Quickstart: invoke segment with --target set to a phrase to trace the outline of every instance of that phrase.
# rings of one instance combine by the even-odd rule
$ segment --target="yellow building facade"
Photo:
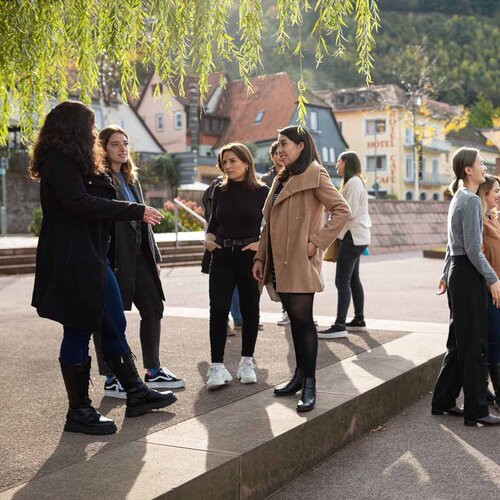
[[[403,90],[394,85],[380,85],[371,87],[317,92],[321,97],[329,102],[350,149],[356,151],[361,158],[363,173],[370,194],[383,198],[393,198],[401,200],[445,200],[445,192],[452,179],[451,161],[452,145],[445,137],[445,127],[451,113],[458,113],[460,109],[432,101],[423,102],[423,106],[412,108],[407,106],[407,99]],[[420,175],[416,174],[415,164],[420,165]],[[420,134],[415,142],[414,129]],[[417,150],[421,143],[421,153]]]

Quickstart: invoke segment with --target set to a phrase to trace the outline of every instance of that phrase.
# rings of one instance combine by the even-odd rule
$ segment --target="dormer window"
[[[254,123],[260,123],[262,120],[264,115],[264,111],[259,111],[256,116],[255,119]]]

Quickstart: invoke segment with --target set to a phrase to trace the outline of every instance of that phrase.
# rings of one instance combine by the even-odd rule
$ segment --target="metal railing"
[[[188,213],[203,224],[206,231],[207,223],[206,219],[201,216],[189,207],[183,203],[178,197],[173,199],[174,207],[174,213],[175,235],[175,246],[178,247],[179,245],[179,229],[182,231],[187,232],[186,228],[180,224],[179,219],[179,209],[186,211]],[[204,238],[199,239],[203,240]]]

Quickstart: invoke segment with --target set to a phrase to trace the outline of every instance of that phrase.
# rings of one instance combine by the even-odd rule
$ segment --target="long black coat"
[[[41,171],[40,191],[43,214],[42,226],[38,244],[34,287],[32,303],[40,316],[57,321],[65,325],[82,329],[97,330],[101,328],[106,292],[106,269],[107,253],[110,231],[113,221],[122,220],[142,220],[145,209],[144,205],[115,200],[116,190],[107,175],[85,177],[72,159],[59,153],[51,153]]]
[[[125,310],[131,310],[135,292],[135,285],[137,245],[136,223],[128,221],[124,222],[116,222],[112,236],[110,256],[112,263],[112,267],[118,282]],[[162,300],[165,300],[161,283],[156,268],[156,263],[161,262],[161,255],[155,241],[152,229],[150,225],[140,221],[139,226],[142,238],[142,250],[144,254],[149,262],[155,281],[157,288]],[[139,181],[134,185],[129,185],[129,187],[134,193],[137,199],[140,203],[144,203],[143,193]],[[117,188],[118,200],[126,200],[126,199],[120,188]]]

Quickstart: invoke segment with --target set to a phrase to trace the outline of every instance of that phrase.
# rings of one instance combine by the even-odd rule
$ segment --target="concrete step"
[[[15,498],[17,492],[27,498],[31,490],[39,498],[63,498],[84,499],[106,495],[112,498],[145,498],[262,499],[272,494],[288,482],[307,471],[333,454],[390,419],[432,388],[441,363],[446,337],[446,324],[430,328],[416,324],[412,331],[396,340],[317,370],[317,406],[312,412],[301,414],[296,413],[296,397],[275,398],[271,388],[205,413],[93,457],[61,469],[0,493],[0,499]],[[109,463],[120,464],[120,475],[109,476]]]
[[[13,255],[0,255],[0,268],[5,265],[29,264],[34,264],[36,259],[36,254],[29,255],[25,254],[15,254]]]
[[[30,264],[16,264],[12,265],[8,264],[4,264],[0,266],[0,275],[9,275],[26,274],[35,273],[35,264],[34,262]]]

